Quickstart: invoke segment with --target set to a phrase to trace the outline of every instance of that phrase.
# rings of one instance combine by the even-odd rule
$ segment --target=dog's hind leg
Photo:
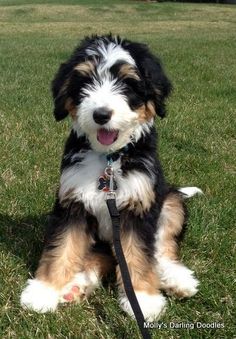
[[[157,267],[161,283],[161,289],[165,290],[167,294],[176,296],[180,298],[190,297],[197,293],[198,280],[194,276],[194,272],[189,269],[180,262],[178,256],[178,251],[177,238],[181,233],[185,219],[185,213],[183,205],[183,199],[182,194],[191,194],[192,191],[186,191],[180,193],[174,192],[167,195],[162,207],[158,222],[158,227],[156,237],[156,252],[155,256],[157,260]]]
[[[21,294],[21,305],[26,308],[29,308],[42,313],[55,310],[60,300],[65,286],[76,277],[82,286],[84,291],[85,283],[89,283],[81,272],[84,272],[84,260],[90,250],[93,243],[92,235],[88,231],[87,222],[83,208],[76,207],[76,211],[64,210],[61,206],[57,206],[54,211],[48,234],[44,250],[34,279],[29,279],[26,287]],[[93,277],[93,284],[95,284],[95,277],[91,273],[89,278]]]

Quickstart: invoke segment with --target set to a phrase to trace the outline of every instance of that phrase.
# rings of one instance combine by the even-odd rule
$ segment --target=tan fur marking
[[[82,228],[81,230],[81,225],[71,225],[65,232],[58,236],[54,243],[56,249],[46,250],[44,251],[42,256],[35,276],[36,278],[52,285],[56,289],[60,289],[73,278],[75,274],[84,269],[84,259],[88,252],[89,248],[92,244],[92,240],[90,236],[86,234]]]
[[[156,114],[155,107],[154,108],[154,103],[152,101],[148,101],[146,105],[147,107],[147,116],[148,120],[151,120],[151,118],[154,118]]]
[[[75,104],[73,102],[72,98],[69,97],[69,99],[68,97],[65,103],[65,108],[69,113],[74,121],[76,118],[77,109]]]
[[[139,107],[136,111],[140,117],[138,118],[141,123],[143,123],[149,121],[153,118],[155,117],[156,111],[155,113],[154,103],[152,101],[148,101],[146,105],[143,105]]]
[[[131,199],[129,199],[129,202],[127,206],[128,209],[133,211],[135,215],[138,215],[143,216],[143,214],[149,211],[153,202],[155,201],[155,194],[153,190],[148,191],[148,189],[142,197],[143,199],[139,201]]]
[[[184,212],[182,203],[182,199],[176,194],[170,194],[164,202],[161,213],[160,220],[160,226],[158,246],[158,255],[167,257],[173,260],[177,260],[178,256],[178,249],[175,237],[179,235],[182,229],[184,221]]]
[[[143,248],[143,245],[135,233],[131,231],[127,234],[121,234],[121,238],[122,246],[125,257],[129,270],[132,283],[135,291],[143,291],[149,294],[156,294],[159,288],[159,283],[157,274],[154,269],[153,265],[151,263],[148,259]],[[119,267],[117,267],[117,281],[120,288],[123,288],[123,284]]]
[[[91,73],[93,73],[95,67],[93,63],[90,61],[86,61],[82,63],[81,63],[76,66],[75,66],[74,70],[75,70],[81,73],[82,75],[87,76],[91,75]]]
[[[137,73],[135,69],[132,65],[128,64],[125,64],[121,66],[119,71],[118,76],[124,78],[132,78],[139,81],[140,79],[140,78]]]
[[[95,272],[98,272],[100,278],[104,277],[105,276],[111,271],[115,264],[115,261],[113,257],[105,254],[99,253],[89,253],[87,257],[85,259],[85,265],[84,263],[85,271],[87,271],[88,272],[92,270],[95,270]]]

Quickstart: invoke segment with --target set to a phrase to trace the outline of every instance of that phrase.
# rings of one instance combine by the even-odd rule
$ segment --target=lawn
[[[169,117],[156,123],[160,136],[160,153],[166,176],[170,182],[182,186],[198,186],[205,192],[204,196],[194,198],[188,202],[189,212],[188,229],[181,248],[181,256],[186,264],[194,270],[201,283],[199,293],[191,299],[182,301],[168,298],[168,309],[159,322],[214,323],[223,324],[221,329],[208,328],[152,330],[153,338],[232,338],[235,334],[233,326],[233,300],[235,259],[233,249],[235,242],[234,213],[236,160],[235,156],[236,112],[236,67],[235,58],[236,6],[169,3],[148,3],[137,1],[80,1],[72,0],[66,1],[12,0],[0,0],[0,64],[1,68],[0,89],[0,124],[1,128],[0,151],[0,338],[110,338],[139,338],[139,333],[135,323],[120,311],[117,301],[117,291],[112,284],[100,289],[83,305],[60,307],[56,313],[40,315],[21,308],[19,304],[19,296],[27,278],[34,272],[42,247],[43,234],[48,212],[52,208],[59,177],[59,167],[64,141],[68,133],[70,122],[55,123],[52,114],[50,83],[60,63],[66,59],[83,35],[112,32],[148,44],[155,54],[160,56],[171,79],[175,89],[168,103]]]

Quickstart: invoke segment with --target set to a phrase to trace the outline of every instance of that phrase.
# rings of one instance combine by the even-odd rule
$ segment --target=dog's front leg
[[[144,222],[140,220],[138,227],[134,227],[128,223],[133,221],[131,217],[130,220],[126,222],[122,225],[121,236],[121,241],[123,250],[128,267],[133,287],[137,298],[145,318],[147,320],[151,321],[159,317],[165,308],[166,301],[164,297],[160,292],[159,287],[159,279],[156,271],[154,258],[150,249],[153,244],[148,244],[148,240],[142,235],[142,231],[139,227],[145,227]],[[120,298],[120,304],[123,310],[132,316],[133,316],[133,312],[124,290],[123,284],[119,267],[117,267],[117,281],[119,289]]]
[[[21,302],[22,306],[41,312],[54,311],[60,301],[66,301],[63,298],[75,285],[76,289],[77,299],[86,294],[86,289],[92,285],[96,284],[95,280],[97,280],[94,274],[88,273],[84,271],[84,259],[88,254],[93,242],[92,237],[88,231],[86,219],[84,212],[78,210],[78,215],[68,216],[68,210],[66,210],[67,215],[54,215],[52,224],[50,225],[51,231],[38,266],[34,279],[29,279],[26,287],[23,291],[21,297]]]

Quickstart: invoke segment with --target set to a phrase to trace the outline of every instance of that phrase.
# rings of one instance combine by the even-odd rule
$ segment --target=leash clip
[[[108,177],[109,181],[109,185],[108,190],[106,196],[106,200],[115,199],[116,197],[115,189],[117,188],[116,183],[114,179],[114,170],[110,163],[108,165],[105,170],[105,175]]]
[[[113,192],[107,192],[106,195],[106,200],[115,200],[116,198],[116,194],[113,190]]]

